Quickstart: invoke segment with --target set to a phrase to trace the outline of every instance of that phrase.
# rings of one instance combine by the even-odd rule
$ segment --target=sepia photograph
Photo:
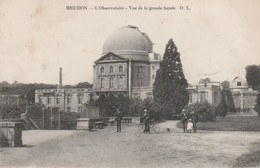
[[[0,167],[71,167],[116,168],[144,168],[169,167],[184,168],[203,167],[208,168],[245,167],[260,167],[260,31],[259,12],[260,1],[256,0],[214,0],[208,1],[200,0],[56,0],[0,0]]]

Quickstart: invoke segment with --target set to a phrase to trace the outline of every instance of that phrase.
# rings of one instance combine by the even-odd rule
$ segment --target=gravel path
[[[0,148],[0,167],[9,166],[14,167],[21,166],[25,167],[29,166],[36,167],[228,167],[234,164],[234,159],[243,153],[249,152],[250,144],[254,142],[260,141],[260,132],[227,132],[199,131],[196,133],[186,134],[182,133],[182,129],[176,128],[176,121],[169,121],[160,124],[161,132],[158,134],[154,133],[148,134],[144,134],[139,132],[136,125],[128,126],[123,126],[122,133],[115,132],[116,126],[109,126],[104,129],[91,132],[87,131],[27,131],[23,133],[23,138],[25,147],[19,148]],[[167,132],[165,128],[170,128],[171,132]]]

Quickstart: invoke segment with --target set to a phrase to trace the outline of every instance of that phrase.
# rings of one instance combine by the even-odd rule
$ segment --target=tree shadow
[[[30,145],[24,144],[20,147],[25,148],[31,148],[37,146],[35,145]]]

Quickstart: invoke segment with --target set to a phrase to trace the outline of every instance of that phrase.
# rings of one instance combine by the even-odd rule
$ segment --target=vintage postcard
[[[209,167],[260,167],[260,79],[260,21],[260,1],[256,0],[213,0],[209,1],[201,0],[54,0],[0,0],[0,133],[1,137],[0,160],[0,167]]]

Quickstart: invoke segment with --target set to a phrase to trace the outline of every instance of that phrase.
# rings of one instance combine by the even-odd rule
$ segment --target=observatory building
[[[102,94],[107,95],[112,94],[116,95],[121,94],[128,95],[129,97],[142,98],[152,97],[152,86],[155,80],[156,72],[159,68],[159,64],[161,60],[161,56],[153,51],[153,43],[146,33],[140,31],[137,27],[129,25],[118,29],[109,36],[105,41],[103,45],[101,57],[94,62],[93,71],[93,84],[94,84],[93,88],[95,93],[97,97]]]

